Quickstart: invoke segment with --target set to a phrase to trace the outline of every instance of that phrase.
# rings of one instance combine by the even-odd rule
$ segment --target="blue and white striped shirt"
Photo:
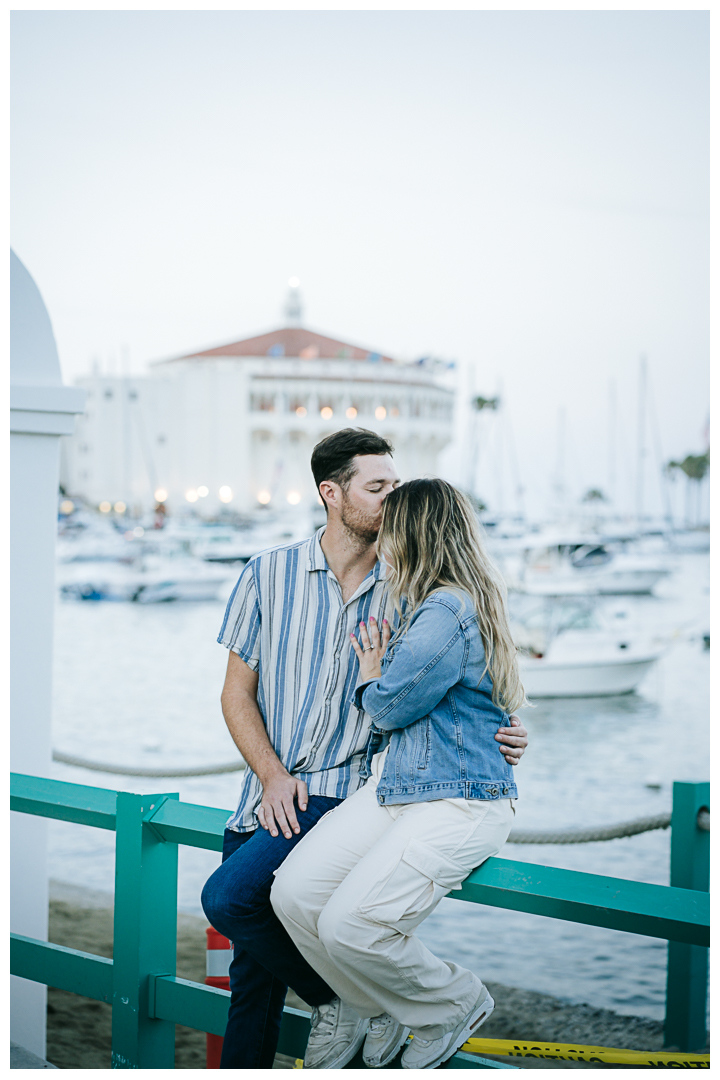
[[[346,798],[361,786],[359,773],[369,738],[370,720],[352,701],[358,678],[358,660],[350,646],[349,634],[372,615],[380,622],[385,615],[387,596],[384,581],[384,564],[378,562],[347,603],[343,602],[340,584],[327,564],[320,542],[324,529],[308,540],[258,553],[247,563],[229,600],[218,642],[233,650],[259,677],[257,701],[271,745],[289,773],[307,782],[309,794]],[[262,785],[249,767],[244,771],[238,807],[227,823],[227,828],[244,833],[257,827],[256,812],[262,797]]]

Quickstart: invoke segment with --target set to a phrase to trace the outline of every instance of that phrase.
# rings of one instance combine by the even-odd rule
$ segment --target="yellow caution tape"
[[[655,1067],[710,1068],[710,1055],[675,1052],[649,1052],[573,1044],[543,1043],[525,1043],[512,1040],[504,1040],[472,1038],[461,1047],[462,1051],[480,1054],[558,1059],[605,1063],[632,1064]],[[296,1058],[293,1069],[304,1069],[303,1059]]]
[[[655,1067],[710,1068],[710,1055],[675,1052],[652,1052],[558,1043],[472,1038],[460,1049],[470,1053],[571,1060],[617,1064],[633,1064]]]

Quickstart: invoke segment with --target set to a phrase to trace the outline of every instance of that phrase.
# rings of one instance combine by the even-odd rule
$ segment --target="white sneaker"
[[[410,1029],[401,1025],[387,1013],[370,1019],[368,1032],[363,1049],[363,1062],[369,1068],[383,1068],[392,1061],[407,1039]]]
[[[329,1003],[312,1008],[311,1029],[304,1059],[304,1069],[320,1069],[343,1068],[356,1054],[364,1040],[368,1025],[367,1019],[363,1019],[349,1006],[336,996]]]
[[[459,1022],[452,1031],[434,1040],[427,1040],[414,1036],[404,1052],[401,1061],[402,1067],[408,1069],[434,1069],[449,1059],[472,1035],[475,1030],[491,1015],[495,1003],[484,985],[475,1004],[467,1016]]]

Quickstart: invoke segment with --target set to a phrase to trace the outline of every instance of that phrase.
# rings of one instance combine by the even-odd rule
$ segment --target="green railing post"
[[[112,1068],[174,1068],[175,1026],[173,1022],[154,1018],[154,1003],[150,1000],[151,976],[161,974],[176,975],[178,844],[164,842],[152,824],[152,819],[162,803],[179,795],[139,795],[120,792],[117,797],[115,900],[113,963]]]
[[[677,1047],[683,1051],[704,1050],[707,1039],[706,1020],[708,969],[708,949],[700,946],[670,941],[668,947],[668,960],[664,1040],[665,1046]],[[671,886],[701,891],[709,891],[709,833],[698,828],[698,812],[710,808],[710,783],[674,782],[673,795],[670,882]]]

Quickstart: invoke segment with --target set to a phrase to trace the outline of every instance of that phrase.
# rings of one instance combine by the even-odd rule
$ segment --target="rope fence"
[[[508,838],[508,843],[523,844],[574,844],[608,840],[635,835],[653,830],[669,828],[671,821],[671,813],[666,813],[640,818],[610,826],[562,831],[528,831],[514,830]]]
[[[126,776],[134,776],[152,778],[173,778],[215,775],[243,771],[246,766],[242,760],[218,765],[210,765],[202,767],[180,768],[136,767],[129,766],[104,764],[53,750],[52,755],[52,760],[65,764],[93,771]]]
[[[506,842],[517,844],[547,844],[562,845],[604,841],[636,835],[646,832],[671,827],[671,813],[643,817],[609,826],[601,826],[584,829],[535,831],[514,830]],[[209,765],[204,767],[159,769],[155,767],[137,767],[103,764],[53,750],[52,757],[54,761],[88,770],[118,775],[152,778],[181,778],[225,774],[244,770],[246,766],[242,760],[218,765]],[[702,808],[698,814],[697,822],[698,828],[710,832],[710,812]]]

